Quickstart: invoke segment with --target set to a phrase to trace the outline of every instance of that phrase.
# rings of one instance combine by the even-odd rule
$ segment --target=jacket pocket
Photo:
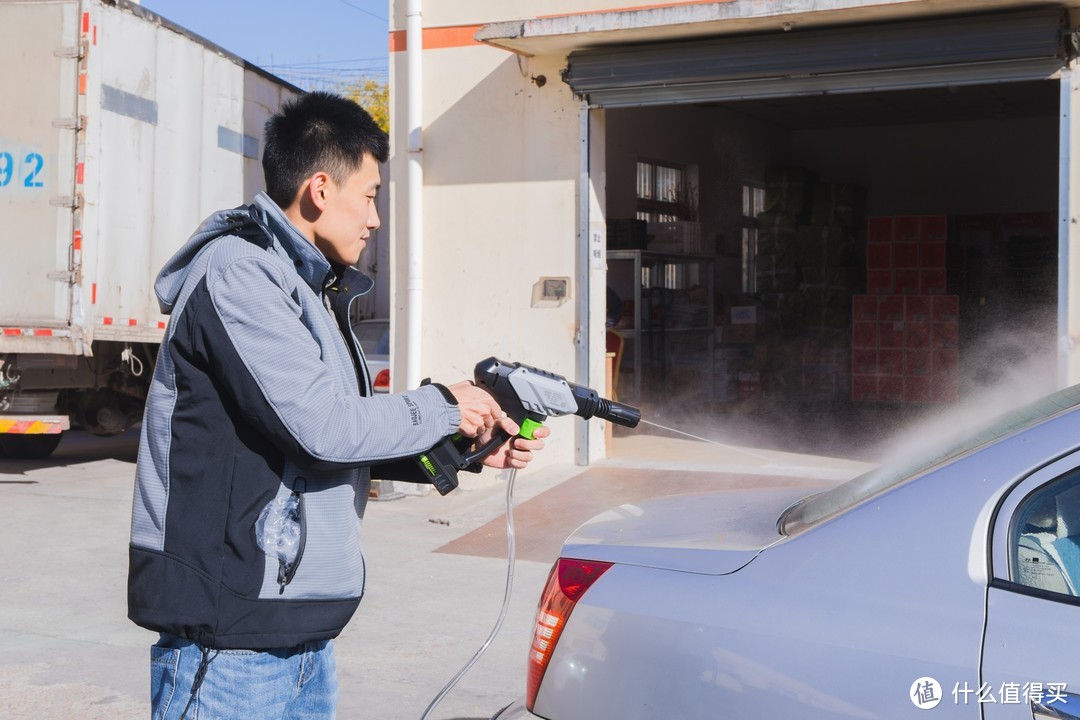
[[[286,586],[292,581],[303,557],[307,536],[307,520],[303,489],[294,489],[290,495],[276,497],[265,506],[257,519],[255,527],[256,537],[259,546],[267,556],[276,558],[279,564],[277,578],[279,594],[283,594]],[[302,487],[306,484],[302,478],[297,478],[297,483]]]
[[[300,564],[305,550],[307,535],[307,519],[304,501],[304,494],[294,490],[289,500],[295,499],[294,519],[299,525],[299,536],[295,554],[290,563],[279,556],[279,567],[278,574],[279,594],[283,594],[286,586],[292,581]]]

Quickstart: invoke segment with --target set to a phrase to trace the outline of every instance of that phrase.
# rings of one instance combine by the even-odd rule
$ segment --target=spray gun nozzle
[[[634,407],[610,400],[600,398],[599,405],[596,416],[618,425],[630,428],[635,428],[638,424],[641,418],[640,410]]]

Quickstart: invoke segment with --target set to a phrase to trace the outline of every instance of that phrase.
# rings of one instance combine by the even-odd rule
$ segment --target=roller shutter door
[[[570,54],[565,78],[572,88],[596,108],[705,102],[834,93],[847,93],[953,85],[1047,79],[1067,63],[1072,46],[1065,10],[1053,9],[828,29],[713,38],[702,40],[581,51]]]

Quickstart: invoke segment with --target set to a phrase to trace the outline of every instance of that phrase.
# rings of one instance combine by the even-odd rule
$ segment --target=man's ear
[[[306,185],[306,192],[307,198],[316,209],[320,212],[324,210],[328,201],[329,192],[332,181],[329,175],[324,172],[317,172],[310,177]]]

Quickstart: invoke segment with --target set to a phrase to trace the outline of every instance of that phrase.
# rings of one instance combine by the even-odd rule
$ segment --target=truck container
[[[248,202],[264,183],[259,158],[265,121],[285,102],[303,91],[138,5],[124,0],[0,0],[0,62],[6,68],[0,127],[0,452],[15,457],[45,457],[55,449],[64,431],[76,425],[101,436],[122,433],[140,420],[149,382],[166,323],[152,289],[156,273],[206,215]]]

